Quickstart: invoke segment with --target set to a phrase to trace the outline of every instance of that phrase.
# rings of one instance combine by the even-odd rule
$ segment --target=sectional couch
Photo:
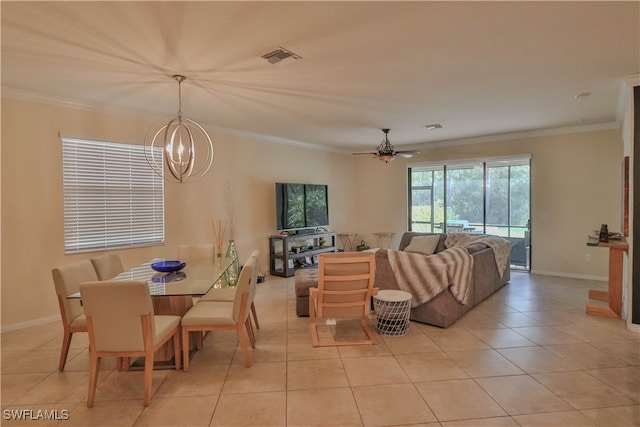
[[[484,243],[476,242],[465,246],[469,253],[473,258],[473,265],[471,273],[470,293],[466,304],[460,303],[448,288],[430,300],[418,306],[411,309],[411,320],[441,327],[446,327],[452,324],[473,307],[488,297],[510,281],[510,269],[508,259],[502,271],[498,271],[493,249]],[[381,289],[400,289],[398,282],[389,262],[389,250],[379,248],[376,252],[376,273],[375,286]],[[400,251],[416,246],[411,244],[413,239],[418,236],[439,236],[433,252],[438,253],[446,250],[445,244],[446,234],[407,232],[402,237],[399,246]]]

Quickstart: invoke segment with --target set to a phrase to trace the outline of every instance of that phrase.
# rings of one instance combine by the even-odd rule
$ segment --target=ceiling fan
[[[419,152],[414,150],[404,151],[396,151],[394,147],[390,142],[388,138],[388,134],[391,129],[382,129],[385,135],[385,139],[378,145],[375,152],[371,152],[353,153],[353,155],[373,155],[386,163],[393,160],[397,156],[407,158],[411,158],[414,154],[418,154]]]

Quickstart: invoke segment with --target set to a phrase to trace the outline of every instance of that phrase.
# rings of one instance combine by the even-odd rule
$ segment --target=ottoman
[[[316,287],[318,282],[318,269],[302,269],[295,272],[295,284],[296,306],[296,312],[298,317],[302,317],[309,316],[309,288]]]

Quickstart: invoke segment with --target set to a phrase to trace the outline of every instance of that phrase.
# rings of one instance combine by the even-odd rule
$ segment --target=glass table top
[[[161,273],[151,269],[151,264],[155,262],[164,261],[169,259],[158,258],[141,264],[131,269],[121,273],[112,280],[138,280],[147,281],[151,296],[201,296],[207,293],[219,280],[235,259],[231,257],[222,257],[216,260],[204,259],[190,259],[180,260],[186,263],[184,269],[174,273]],[[67,298],[71,299],[80,298],[80,292],[69,295]]]

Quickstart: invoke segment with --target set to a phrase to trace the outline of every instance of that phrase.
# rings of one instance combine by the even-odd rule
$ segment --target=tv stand
[[[270,274],[275,276],[286,277],[290,277],[294,275],[296,270],[303,268],[311,267],[317,265],[317,256],[322,253],[337,251],[335,232],[322,232],[318,233],[313,230],[302,234],[288,235],[275,235],[269,237],[270,265]]]

